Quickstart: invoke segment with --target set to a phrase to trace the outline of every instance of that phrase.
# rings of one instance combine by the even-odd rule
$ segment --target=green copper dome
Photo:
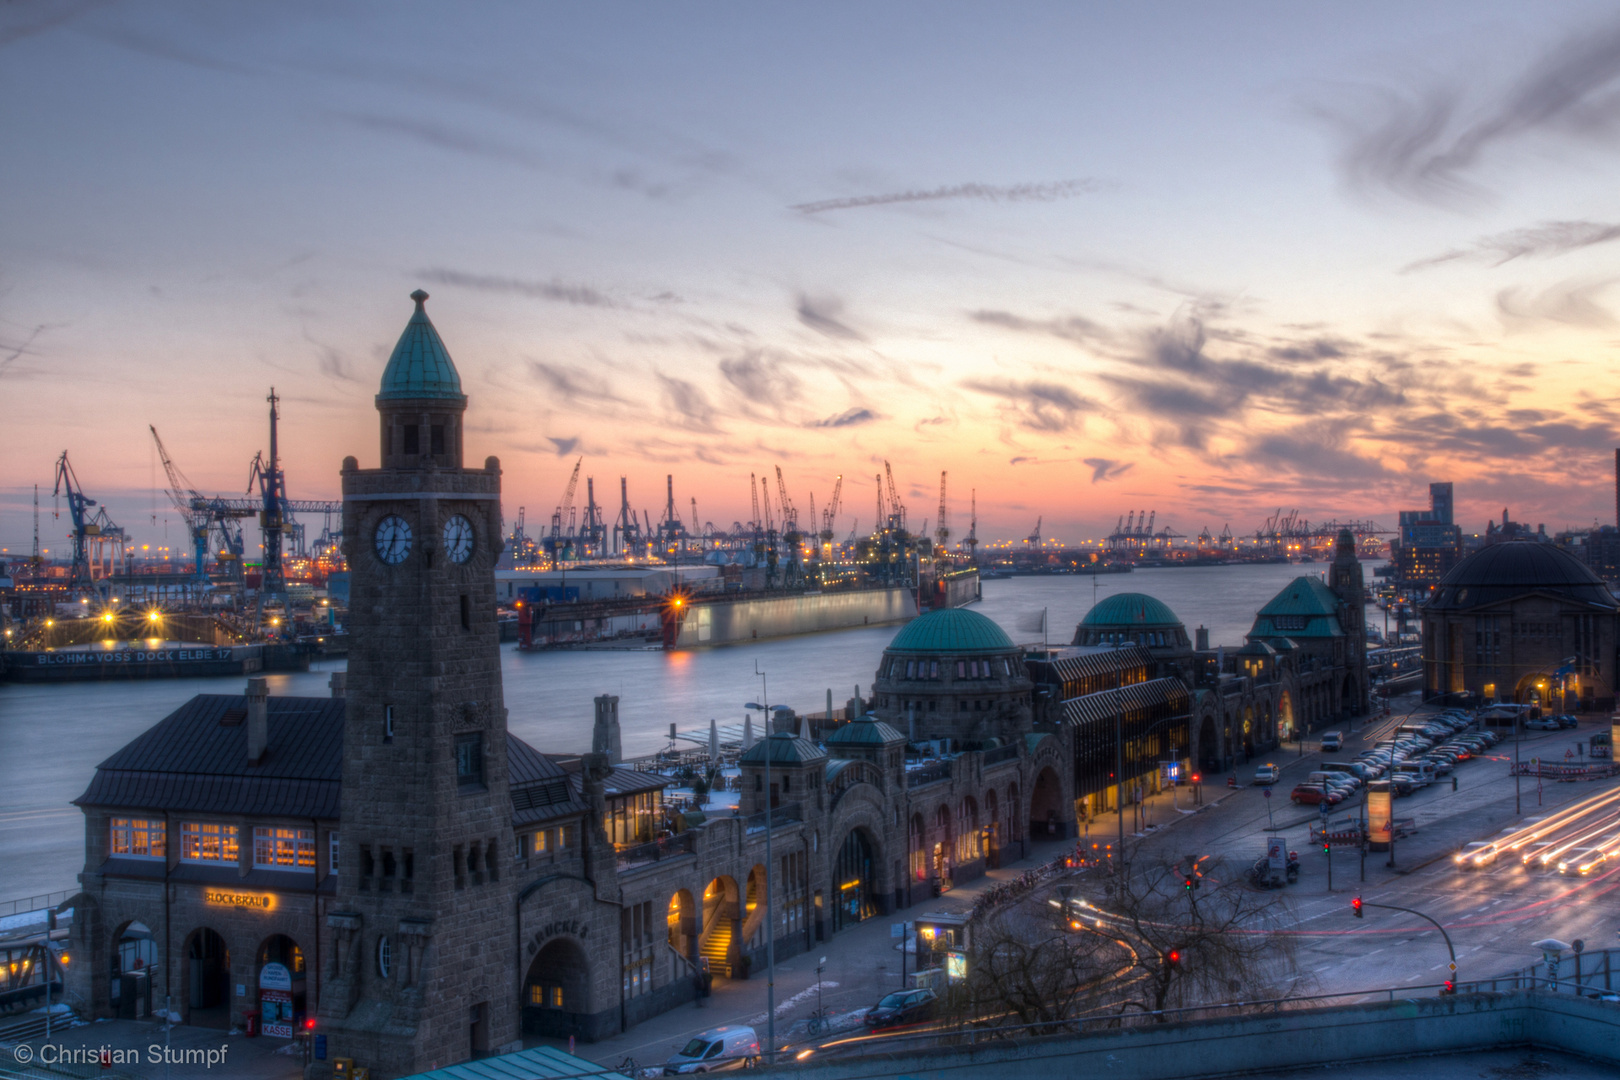
[[[1016,646],[1001,628],[988,617],[967,609],[939,609],[923,615],[909,623],[892,640],[886,651],[934,655],[977,654],[1016,651]]]
[[[904,742],[905,738],[896,729],[868,714],[837,728],[825,741],[828,747],[862,746],[877,747],[898,742]]]
[[[1080,626],[1093,628],[1112,627],[1159,627],[1179,625],[1181,621],[1168,606],[1154,597],[1138,593],[1120,593],[1099,601],[1083,619]]]
[[[425,311],[426,291],[418,290],[410,294],[417,307],[394,349],[383,376],[377,401],[409,399],[443,399],[466,403],[457,371],[441,339]]]

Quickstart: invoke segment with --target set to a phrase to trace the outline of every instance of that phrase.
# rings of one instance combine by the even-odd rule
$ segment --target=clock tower
[[[328,1034],[328,1061],[347,1057],[383,1080],[452,1064],[509,1047],[520,1035],[512,972],[512,832],[504,703],[499,663],[494,567],[502,547],[499,462],[491,456],[480,469],[463,468],[463,419],[467,401],[456,368],[425,310],[426,292],[416,291],[414,311],[388,362],[375,402],[380,418],[380,468],[362,470],[354,456],[343,460],[343,541],[351,576],[346,720],[343,735],[341,823],[336,894],[326,906],[329,937],[318,1029]]]

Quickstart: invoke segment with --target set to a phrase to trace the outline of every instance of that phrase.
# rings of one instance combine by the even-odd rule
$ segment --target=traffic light
[[[1181,954],[1179,950],[1171,949],[1165,956],[1166,963],[1170,967],[1175,968],[1180,966],[1181,958]]]
[[[1189,876],[1184,880],[1184,889],[1189,892],[1193,890],[1194,886],[1194,882],[1193,878]]]
[[[1454,980],[1448,979],[1444,981],[1441,992],[1443,994],[1451,995],[1456,993],[1456,986]]]
[[[1359,896],[1352,899],[1352,907],[1354,916],[1358,918],[1363,918],[1363,904],[1362,900]]]
[[[1322,841],[1322,850],[1325,855],[1331,855],[1331,843],[1329,837],[1324,833]]]

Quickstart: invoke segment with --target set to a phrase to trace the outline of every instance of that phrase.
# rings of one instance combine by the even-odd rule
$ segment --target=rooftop
[[[394,349],[382,378],[377,401],[438,398],[465,404],[466,398],[462,391],[458,373],[441,339],[425,311],[428,294],[420,289],[410,295],[416,307]]]
[[[1613,611],[1620,605],[1601,579],[1574,555],[1555,545],[1528,540],[1513,540],[1488,545],[1464,558],[1443,578],[1432,596],[1423,605],[1426,610],[1466,609],[1490,605],[1533,593],[1550,593],[1575,602]]]
[[[887,652],[935,655],[965,655],[1016,651],[1016,647],[1007,635],[994,621],[975,611],[957,608],[935,610],[916,618],[899,631],[887,647]]]
[[[1164,627],[1181,625],[1181,621],[1168,606],[1156,598],[1145,594],[1132,592],[1113,595],[1100,600],[1079,623],[1083,627],[1099,628],[1106,627]]]

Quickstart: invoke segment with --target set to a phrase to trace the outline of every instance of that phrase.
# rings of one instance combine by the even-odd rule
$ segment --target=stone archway
[[[278,933],[267,938],[259,945],[252,973],[254,992],[258,1002],[261,1034],[272,1037],[290,1038],[298,1033],[299,1024],[309,1012],[306,990],[307,984],[304,955],[292,937]],[[284,968],[290,985],[284,988],[266,985],[275,979],[265,979],[265,968],[275,963]]]
[[[1243,752],[1246,758],[1254,757],[1256,750],[1256,733],[1254,729],[1255,713],[1253,707],[1250,705],[1243,708],[1241,724]]]
[[[698,950],[701,910],[696,906],[691,891],[682,887],[671,895],[666,915],[667,931],[666,941],[672,950],[695,964]]]
[[[743,921],[742,930],[743,949],[751,951],[765,946],[766,914],[765,892],[766,888],[766,868],[761,864],[756,864],[750,871],[746,880],[742,916]]]
[[[909,820],[908,830],[909,874],[908,888],[919,888],[929,879],[929,855],[927,843],[927,827],[921,812],[912,814]]]
[[[1199,723],[1197,767],[1205,773],[1214,773],[1222,768],[1220,741],[1214,714],[1205,713]]]
[[[1278,706],[1278,714],[1285,739],[1301,738],[1304,732],[1296,730],[1291,693],[1285,689],[1280,692]]]
[[[703,893],[702,924],[699,951],[710,972],[718,976],[731,977],[737,974],[740,959],[741,903],[742,898],[737,883],[728,875],[722,875],[709,882]]]
[[[1044,766],[1036,775],[1030,798],[1029,834],[1032,839],[1056,839],[1064,836],[1062,786],[1054,769],[1050,766]]]
[[[931,852],[931,875],[934,881],[936,893],[949,888],[952,881],[952,862],[954,838],[952,831],[952,820],[949,807],[942,804],[936,808],[934,815],[934,841]]]
[[[995,788],[988,788],[985,793],[986,825],[983,840],[985,862],[987,870],[998,868],[1000,864],[1000,848],[1002,840],[999,801]]]
[[[110,936],[110,970],[109,1003],[117,1018],[134,1019],[136,1015],[136,996],[143,996],[148,1014],[152,1005],[149,973],[157,962],[156,945],[150,928],[138,921],[132,920],[117,927]]]
[[[863,826],[849,829],[835,855],[832,886],[835,894],[832,919],[834,932],[857,923],[876,914],[878,909],[874,899],[877,894],[875,877],[879,864],[879,848],[877,842]]]
[[[581,943],[572,938],[554,937],[536,953],[527,973],[522,999],[524,1032],[553,1038],[584,1034],[580,1020],[592,1014],[589,959]]]
[[[209,927],[194,929],[186,938],[182,948],[185,963],[186,1009],[184,1022],[190,1025],[220,1028],[230,1028],[231,978],[230,952],[224,937]]]

